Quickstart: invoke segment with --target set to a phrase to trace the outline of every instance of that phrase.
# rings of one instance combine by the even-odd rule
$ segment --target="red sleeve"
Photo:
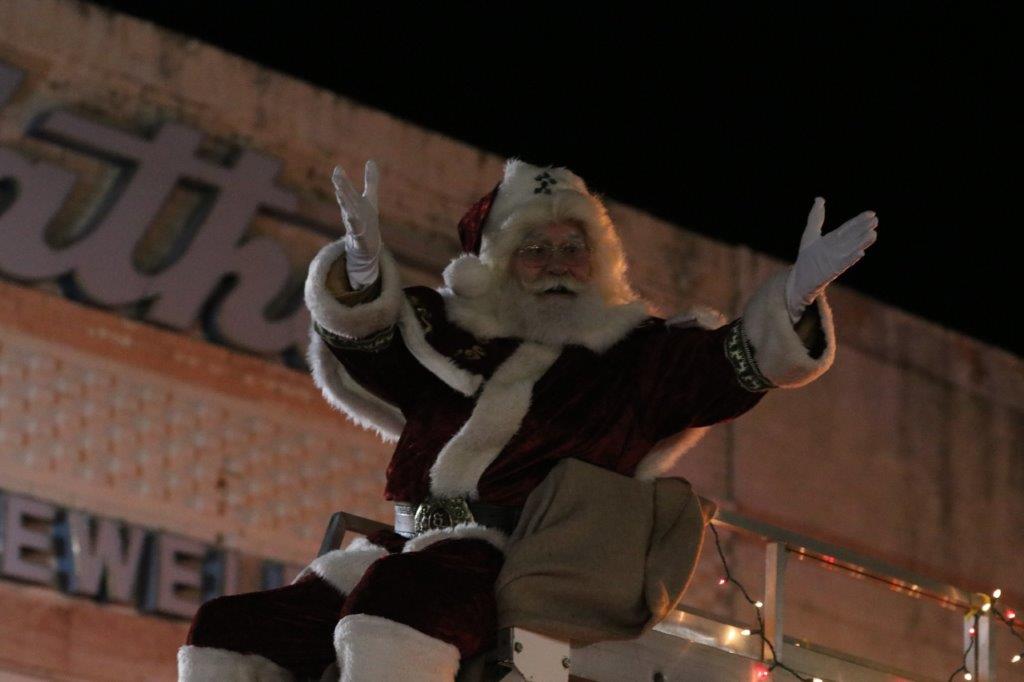
[[[660,440],[686,428],[706,426],[737,417],[756,405],[772,385],[761,375],[753,358],[753,353],[743,334],[739,319],[714,331],[698,327],[676,327],[658,320],[643,346],[638,378],[645,407],[644,416],[645,425],[654,440]]]
[[[439,381],[412,354],[405,343],[399,325],[395,323],[384,329],[362,338],[351,338],[334,334],[314,322],[314,329],[323,340],[336,360],[343,365],[348,374],[363,388],[382,400],[397,407],[405,414],[421,396],[422,392]]]

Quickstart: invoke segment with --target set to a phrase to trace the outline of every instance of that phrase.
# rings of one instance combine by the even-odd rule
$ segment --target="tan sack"
[[[714,509],[703,515],[700,500],[685,479],[671,477],[643,482],[575,459],[561,461],[527,499],[520,522],[514,532],[496,586],[499,627],[518,626],[579,644],[605,640],[634,638],[664,618],[678,603],[692,574],[702,545],[704,525]]]

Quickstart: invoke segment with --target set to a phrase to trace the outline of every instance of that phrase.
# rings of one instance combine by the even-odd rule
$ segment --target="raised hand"
[[[818,196],[813,203],[801,241],[797,259],[788,276],[786,287],[786,303],[791,320],[795,324],[801,317],[806,307],[812,304],[825,287],[860,259],[877,238],[878,219],[874,211],[867,211],[849,220],[838,228],[824,235],[820,234],[824,223],[824,199]]]
[[[341,166],[335,166],[332,176],[336,197],[346,229],[345,241],[346,255],[346,267],[349,280],[353,287],[358,288],[372,284],[377,278],[379,271],[378,259],[382,243],[379,228],[378,205],[379,169],[372,159],[366,162],[364,172],[364,189],[361,195],[354,187]]]

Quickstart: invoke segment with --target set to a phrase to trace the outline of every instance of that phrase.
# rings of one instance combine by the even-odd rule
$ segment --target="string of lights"
[[[753,599],[747,590],[732,574],[725,556],[718,531],[714,524],[708,524],[714,537],[716,549],[722,565],[723,573],[718,582],[721,587],[730,584],[735,586],[743,597],[755,610],[757,629],[742,629],[743,636],[757,635],[761,641],[762,661],[768,666],[758,674],[759,678],[767,678],[772,670],[778,668],[786,671],[803,682],[823,682],[821,678],[813,677],[806,677],[779,661],[773,644],[765,635],[765,626],[762,612],[763,602]],[[974,622],[969,631],[969,642],[963,653],[961,666],[949,676],[949,682],[953,682],[959,673],[963,673],[963,679],[969,682],[974,678],[968,667],[968,659],[976,644],[979,620],[982,614],[992,614],[1005,624],[1013,637],[1020,641],[1020,650],[1012,656],[1010,663],[1018,663],[1024,660],[1024,637],[1017,631],[1019,627],[1015,610],[1007,608],[1004,612],[998,606],[998,601],[1002,595],[1001,589],[995,589],[990,596],[982,594],[983,600],[980,608],[967,609],[965,619],[973,618]],[[770,653],[771,659],[770,663],[764,661],[764,653],[767,649]],[[855,571],[869,577],[875,577],[862,571]],[[922,591],[915,589],[911,591],[928,594]]]
[[[766,648],[771,654],[771,661],[766,669],[759,673],[759,678],[767,678],[771,671],[777,668],[785,670],[803,682],[823,682],[820,678],[805,677],[781,662],[771,642],[764,636],[765,626],[762,612],[763,602],[752,599],[744,586],[737,580],[732,575],[722,547],[719,534],[714,524],[707,524],[713,534],[716,548],[725,574],[719,579],[719,585],[733,584],[749,604],[754,607],[758,630],[743,629],[742,634],[748,636],[755,634],[761,639],[762,662],[764,661],[763,654]]]
[[[993,592],[993,602],[991,606],[991,612],[1005,624],[1013,637],[1017,639],[1020,643],[1019,651],[1012,656],[1010,663],[1019,663],[1024,657],[1024,638],[1017,630],[1016,612],[1012,609],[1006,609],[1005,613],[998,608],[997,604],[998,600],[1001,596],[1001,590],[998,589]]]
[[[965,680],[972,680],[973,676],[968,669],[968,657],[974,646],[976,641],[976,635],[978,623],[980,616],[976,614],[974,616],[974,624],[969,632],[970,636],[968,645],[964,651],[962,659],[961,666],[952,673],[949,677],[948,682],[952,682],[959,673],[963,672]]]

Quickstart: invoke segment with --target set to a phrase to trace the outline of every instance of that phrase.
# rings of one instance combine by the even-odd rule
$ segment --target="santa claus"
[[[493,646],[497,622],[494,590],[508,540],[524,502],[559,462],[571,458],[629,477],[652,478],[670,468],[678,455],[712,424],[736,417],[754,406],[771,388],[803,386],[829,369],[835,353],[834,329],[823,290],[875,241],[877,217],[868,211],[823,236],[824,201],[814,200],[795,264],[763,283],[734,322],[716,326],[694,316],[653,317],[628,284],[624,251],[603,203],[569,169],[535,166],[511,158],[498,185],[470,209],[458,226],[464,253],[447,265],[442,288],[405,286],[378,230],[377,167],[368,161],[361,194],[337,167],[333,178],[348,234],[320,251],[309,268],[304,297],[314,320],[309,359],[315,381],[329,402],[355,422],[397,445],[387,470],[385,497],[395,502],[395,532],[380,532],[318,558],[289,586],[270,591],[215,599],[200,608],[179,658],[180,680],[275,680],[315,678],[337,661],[342,680],[453,680],[461,661]]]

